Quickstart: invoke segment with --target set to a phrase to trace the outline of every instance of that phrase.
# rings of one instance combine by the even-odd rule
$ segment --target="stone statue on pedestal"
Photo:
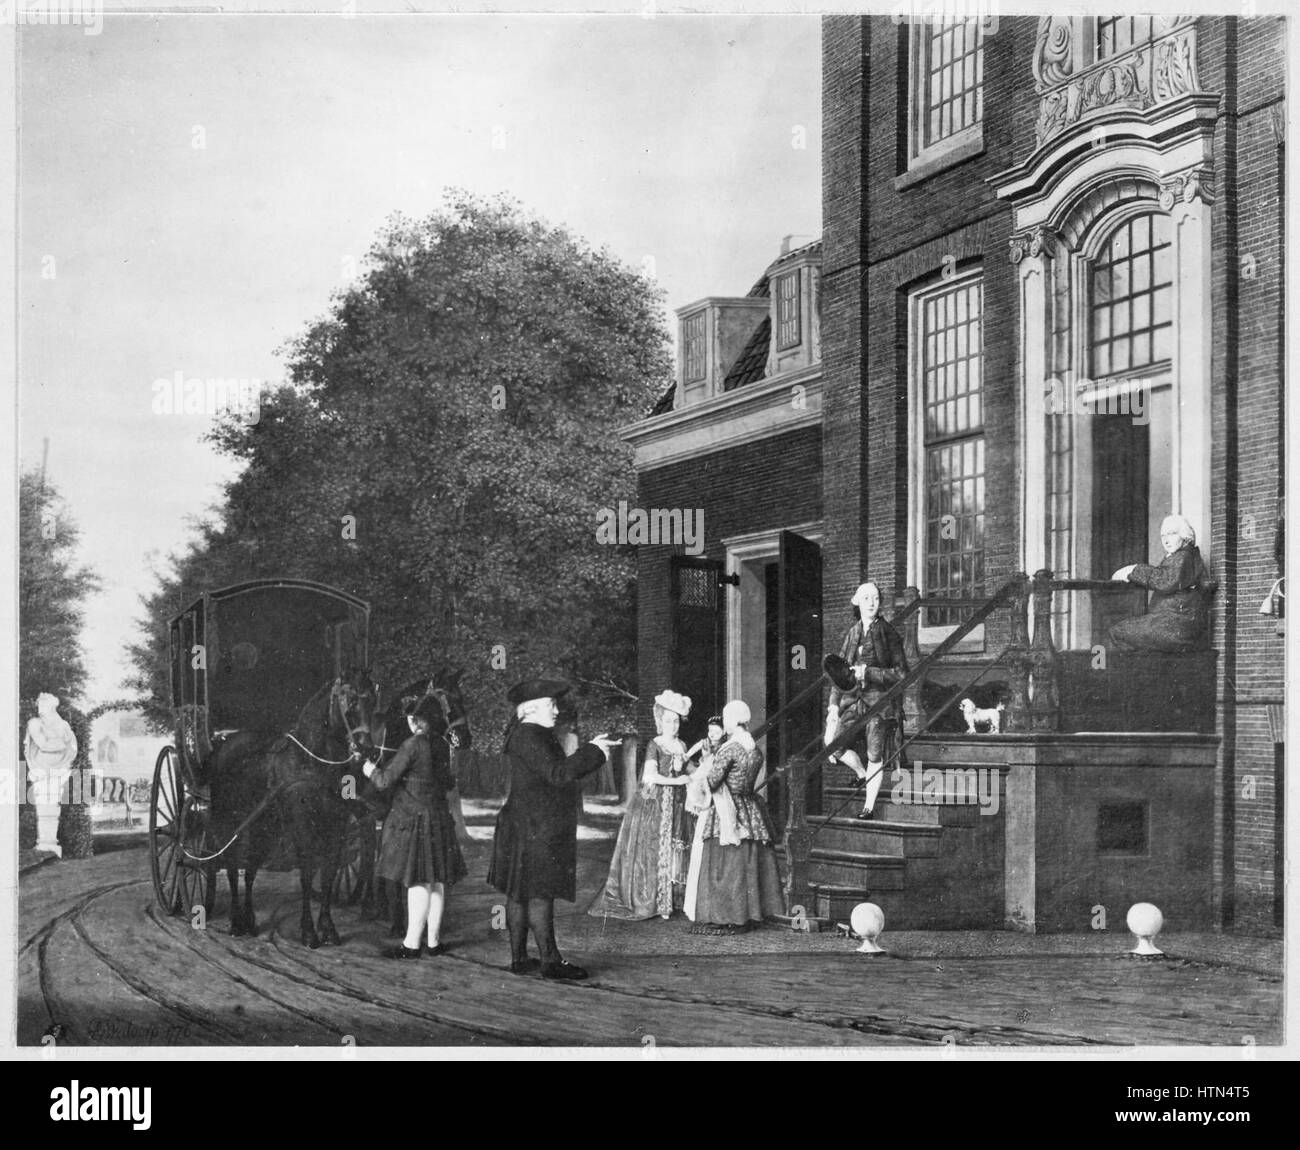
[[[38,835],[37,850],[62,854],[57,838],[61,797],[78,751],[78,744],[71,726],[58,712],[59,699],[51,693],[41,693],[37,700],[38,715],[29,720],[26,730],[25,749],[26,771],[29,800],[36,806],[38,820]]]

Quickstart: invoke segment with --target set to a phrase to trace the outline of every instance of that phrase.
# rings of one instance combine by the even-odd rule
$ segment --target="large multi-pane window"
[[[777,337],[777,350],[786,350],[798,346],[801,341],[800,310],[799,303],[800,273],[796,271],[777,277],[775,283],[776,291],[778,328]]]
[[[1091,375],[1096,380],[1170,360],[1173,331],[1173,255],[1170,218],[1166,214],[1143,214],[1119,225],[1101,256],[1094,262],[1091,273],[1090,328]]]
[[[706,373],[705,345],[706,317],[703,311],[682,320],[682,349],[685,383],[696,382],[705,379]]]
[[[920,521],[922,544],[923,595],[944,598],[980,597],[985,591],[985,443],[983,417],[982,281],[975,276],[918,295],[915,300],[914,331],[922,463]],[[952,626],[960,621],[962,611],[933,610],[926,612],[926,626]]]
[[[915,74],[913,88],[915,109],[913,153],[918,154],[979,123],[983,116],[983,22],[978,19],[944,21],[927,21],[913,26],[913,33],[918,39],[914,57]]]
[[[1152,16],[1113,16],[1098,18],[1096,24],[1096,57],[1100,60],[1119,54],[1137,45],[1146,43],[1152,36]]]

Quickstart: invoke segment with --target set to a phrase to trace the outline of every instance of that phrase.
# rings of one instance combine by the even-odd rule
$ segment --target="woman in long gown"
[[[733,700],[723,710],[724,729],[730,737],[714,756],[705,776],[715,801],[700,817],[702,824],[696,839],[699,858],[697,887],[686,896],[693,910],[694,932],[720,934],[740,933],[761,923],[764,918],[783,913],[784,905],[771,828],[765,808],[754,793],[754,782],[763,764],[763,755],[747,729],[751,711],[743,701]]]
[[[588,914],[627,920],[643,920],[657,916],[666,919],[683,906],[693,822],[685,807],[685,791],[689,776],[686,765],[687,750],[678,734],[682,720],[689,714],[691,699],[667,689],[653,701],[657,735],[647,748],[640,786],[630,801],[620,829],[605,887],[588,909]]]

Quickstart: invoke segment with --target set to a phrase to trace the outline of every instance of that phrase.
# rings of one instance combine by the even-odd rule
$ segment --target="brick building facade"
[[[1280,572],[1277,539],[1283,511],[1284,23],[1280,18],[1042,16],[906,22],[886,17],[828,17],[823,24],[823,240],[781,256],[747,298],[706,301],[680,309],[684,355],[671,405],[627,432],[637,451],[641,505],[703,508],[707,558],[717,564],[716,699],[741,695],[764,717],[817,672],[786,673],[774,653],[795,636],[815,655],[838,648],[849,597],[864,577],[879,581],[887,604],[911,588],[936,599],[987,597],[1019,572],[1093,583],[1160,554],[1159,522],[1172,511],[1188,517],[1216,584],[1204,691],[1199,744],[1169,736],[1159,753],[1170,770],[1203,764],[1207,804],[1174,834],[1214,841],[1207,895],[1214,923],[1248,930],[1280,922],[1283,646],[1278,619],[1259,612]],[[658,690],[706,650],[678,639],[701,619],[686,612],[669,548],[640,549],[640,680]],[[1143,606],[1132,598],[1053,584],[1049,629],[1060,665],[1118,677],[1126,664],[1106,650],[1109,624]],[[1043,796],[1080,771],[1155,768],[1149,733],[1104,724],[1081,726],[1114,732],[1105,764],[1083,760],[1067,721],[1053,747],[1065,771],[1007,796],[1034,794],[1041,844]],[[1131,893],[1164,882],[1178,899],[1180,845],[1171,841],[1164,869],[1144,872],[1080,852],[1098,866],[1098,888]],[[1012,617],[1001,613],[966,639],[949,663],[970,666],[1016,639]],[[1142,794],[1155,859],[1160,783],[1156,773],[1104,785]],[[961,616],[923,608],[915,638],[924,656]],[[1000,911],[1011,922],[1025,877],[1008,861]],[[1062,714],[1098,680],[1061,674]],[[808,593],[808,565],[790,535],[820,547],[819,588]],[[1038,922],[1052,920],[1055,893],[1038,891]],[[1008,822],[1003,849],[1010,860],[1018,830]],[[1040,877],[1064,861],[1039,857]],[[820,642],[807,641],[809,620],[819,620]]]

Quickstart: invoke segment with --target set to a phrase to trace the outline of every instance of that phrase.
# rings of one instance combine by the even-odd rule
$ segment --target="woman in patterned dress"
[[[743,701],[733,699],[723,710],[724,729],[730,738],[714,756],[706,777],[716,801],[700,816],[703,826],[696,838],[699,846],[698,886],[693,893],[694,932],[719,934],[740,933],[762,923],[764,918],[784,913],[784,901],[776,861],[772,831],[765,808],[754,793],[754,783],[763,763],[763,755],[747,729],[751,711]]]
[[[685,789],[689,779],[686,748],[678,734],[682,720],[689,714],[691,699],[667,689],[653,701],[657,735],[647,748],[641,784],[630,801],[620,830],[605,887],[588,909],[588,914],[630,920],[669,917],[683,906],[693,822],[685,807]]]

